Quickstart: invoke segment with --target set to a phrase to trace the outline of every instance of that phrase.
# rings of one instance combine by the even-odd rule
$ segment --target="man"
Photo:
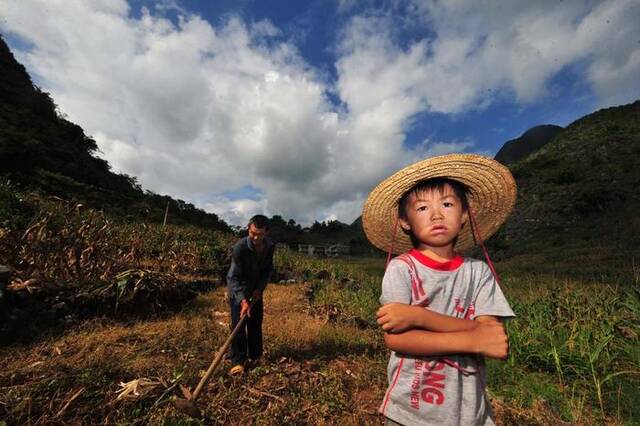
[[[232,364],[230,371],[232,375],[243,374],[247,359],[254,363],[262,356],[262,330],[263,308],[262,294],[271,276],[273,269],[273,257],[275,245],[270,239],[266,237],[269,228],[268,219],[262,215],[256,215],[250,219],[248,226],[248,236],[241,239],[234,245],[231,265],[227,275],[227,286],[231,315],[231,326],[233,330],[241,318],[247,315],[246,323],[236,336],[232,343],[229,356]],[[254,306],[249,308],[252,301]]]

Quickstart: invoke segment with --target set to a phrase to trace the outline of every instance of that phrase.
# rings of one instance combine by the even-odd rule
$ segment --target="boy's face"
[[[403,229],[412,233],[420,242],[420,249],[429,248],[443,248],[448,246],[452,248],[453,244],[463,225],[467,220],[467,212],[463,212],[461,200],[456,195],[452,187],[445,183],[442,193],[436,189],[411,194],[406,205],[406,220],[400,217],[400,223]]]

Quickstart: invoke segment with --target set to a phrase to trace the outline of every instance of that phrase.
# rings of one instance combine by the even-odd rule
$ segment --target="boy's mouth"
[[[433,225],[430,231],[433,234],[439,234],[444,233],[447,231],[447,227],[443,225]]]

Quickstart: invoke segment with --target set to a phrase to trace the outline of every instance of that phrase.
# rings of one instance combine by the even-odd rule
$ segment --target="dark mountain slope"
[[[514,163],[523,159],[537,151],[552,140],[563,128],[555,125],[540,125],[532,128],[523,133],[520,137],[506,142],[498,152],[495,157],[496,160],[506,165]]]
[[[529,250],[544,250],[548,248],[604,247],[612,250],[637,251],[640,236],[640,100],[632,104],[604,109],[586,116],[574,122],[555,136],[552,141],[530,156],[510,166],[518,185],[518,199],[514,213],[491,243],[497,248],[503,248],[513,254]]]
[[[48,94],[35,87],[24,67],[17,62],[4,40],[0,36],[0,174],[21,188],[40,191],[47,194],[80,201],[118,216],[155,221],[162,221],[167,203],[170,207],[170,218],[172,223],[188,223],[216,229],[229,230],[228,226],[215,215],[207,213],[184,201],[143,191],[132,176],[113,173],[106,161],[94,156],[98,148],[95,141],[86,135],[81,127],[59,116],[54,102]]]
[[[502,228],[488,241],[490,251],[498,260],[524,254],[536,254],[535,268],[539,270],[541,259],[546,262],[559,256],[567,257],[567,263],[574,266],[596,259],[605,260],[612,265],[611,258],[623,254],[619,261],[627,266],[631,264],[630,256],[640,256],[640,150],[640,100],[631,104],[600,110],[577,120],[564,129],[553,126],[538,126],[525,133],[516,144],[526,135],[534,135],[539,132],[549,139],[544,146],[526,155],[519,150],[513,158],[521,158],[508,165],[518,183],[518,199],[513,213]],[[363,232],[360,217],[350,227],[353,232]],[[479,251],[473,255],[483,256]]]

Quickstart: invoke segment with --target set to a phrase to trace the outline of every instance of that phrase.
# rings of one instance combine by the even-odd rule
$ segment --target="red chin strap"
[[[476,220],[475,216],[470,206],[469,205],[468,212],[473,236],[475,240],[481,247],[490,269],[498,285],[501,285],[501,282],[493,264],[490,257],[479,231]]]
[[[501,285],[501,281],[495,269],[478,228],[475,216],[470,206],[469,205],[468,212],[472,233],[475,242],[481,246],[489,267],[498,285]],[[385,270],[391,259],[396,239],[399,217],[396,217],[395,222],[393,227],[391,244],[389,248],[385,265]]]
[[[385,270],[388,265],[391,259],[391,256],[394,248],[399,220],[399,217],[396,217],[394,227],[393,225],[392,238],[390,248],[389,248],[385,266]]]

